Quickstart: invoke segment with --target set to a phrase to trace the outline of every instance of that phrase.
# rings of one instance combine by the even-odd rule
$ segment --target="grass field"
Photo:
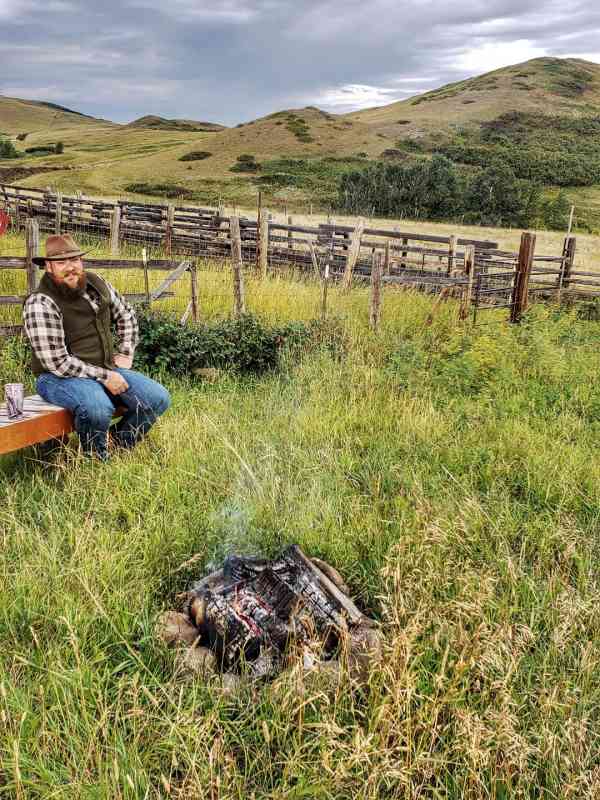
[[[600,792],[598,753],[600,693],[599,580],[600,458],[598,454],[600,325],[538,305],[519,328],[495,319],[474,329],[457,325],[455,306],[446,305],[428,328],[431,300],[420,295],[385,293],[383,327],[377,336],[367,329],[367,291],[358,289],[347,296],[332,292],[331,307],[346,332],[349,347],[342,358],[316,350],[262,378],[225,375],[215,383],[159,376],[172,392],[173,406],[141,446],[105,465],[81,459],[72,445],[51,464],[40,463],[33,450],[0,459],[0,797],[31,799],[279,798],[596,798]],[[289,541],[331,562],[345,575],[358,602],[381,621],[388,644],[366,687],[354,686],[344,674],[334,687],[303,674],[299,666],[273,683],[234,695],[185,676],[153,635],[154,620],[197,575],[230,552],[275,554]],[[319,302],[318,287],[281,278],[249,286],[249,308],[268,321],[314,318]],[[203,314],[214,320],[230,309],[228,271],[205,270],[201,284]],[[12,341],[0,352],[0,381],[24,379],[31,386],[21,345]],[[197,553],[194,567],[180,566]]]

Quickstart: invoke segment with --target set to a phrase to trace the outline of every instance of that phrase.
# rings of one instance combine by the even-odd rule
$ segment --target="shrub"
[[[251,172],[249,173],[257,172],[261,169],[261,165],[255,161],[255,156],[250,154],[242,154],[237,157],[236,163],[229,170],[233,172]]]
[[[16,137],[17,141],[24,141],[27,137],[29,135],[28,132],[22,132],[24,133],[19,133]]]
[[[175,184],[163,183],[158,183],[154,184],[148,183],[131,183],[124,187],[125,191],[155,196],[162,196],[168,198],[184,198],[193,199],[195,195],[193,191]]]
[[[228,319],[209,324],[183,325],[174,317],[165,312],[156,312],[142,306],[138,311],[140,338],[135,358],[136,367],[164,369],[178,375],[193,374],[194,369],[211,368],[226,369],[236,373],[260,373],[277,368],[284,352],[298,359],[307,346],[324,348],[335,354],[342,354],[345,349],[345,339],[341,328],[334,322],[315,321],[311,323],[297,322],[288,323],[282,326],[267,326],[250,314],[236,319]]]
[[[40,155],[38,156],[46,155],[50,155],[55,153],[54,147],[49,145],[44,146],[33,146],[25,149],[25,152],[30,155]]]
[[[16,149],[14,145],[10,140],[6,139],[0,139],[0,159],[12,159],[17,158],[21,155]]]
[[[212,152],[200,150],[198,151],[192,151],[181,156],[178,160],[186,162],[191,161],[203,160],[208,158],[212,156]]]
[[[61,141],[57,141],[54,147],[54,153],[57,154],[62,154],[64,150],[64,143]]]

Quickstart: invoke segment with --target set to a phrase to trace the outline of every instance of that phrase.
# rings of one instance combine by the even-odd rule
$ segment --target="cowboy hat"
[[[52,235],[48,236],[45,243],[46,253],[44,256],[33,257],[32,260],[36,265],[43,267],[46,261],[58,261],[73,258],[80,257],[91,251],[82,251],[75,242],[69,233],[64,235]]]

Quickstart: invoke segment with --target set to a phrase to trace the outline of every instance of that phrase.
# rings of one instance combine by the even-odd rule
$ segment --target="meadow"
[[[459,323],[452,300],[426,325],[433,300],[410,292],[386,291],[380,333],[369,331],[367,290],[330,291],[330,314],[344,345],[283,356],[278,370],[258,377],[224,373],[214,382],[157,374],[172,393],[173,405],[142,445],[103,464],[81,458],[74,441],[50,461],[33,449],[0,459],[0,798],[91,800],[123,798],[297,799],[302,798],[595,798],[600,792],[600,679],[599,578],[600,458],[596,441],[600,427],[600,324],[579,319],[576,311],[536,305],[520,326],[509,326],[501,316],[488,316],[475,328]],[[354,685],[344,671],[335,685],[304,674],[299,663],[271,684],[245,687],[238,696],[185,674],[173,653],[155,640],[154,621],[194,579],[231,552],[273,555],[291,541],[340,569],[361,607],[380,621],[386,637],[384,653],[366,685]],[[311,319],[319,315],[319,286],[284,275],[247,283],[248,308],[266,323]],[[200,282],[201,312],[208,322],[231,313],[230,271],[204,264]],[[0,353],[0,381],[30,380],[22,341],[5,340]],[[169,307],[185,308],[185,286]]]

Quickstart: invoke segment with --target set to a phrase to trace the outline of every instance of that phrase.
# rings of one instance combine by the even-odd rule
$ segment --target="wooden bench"
[[[68,410],[59,406],[49,404],[38,395],[25,397],[23,417],[18,419],[8,419],[5,403],[0,405],[0,456],[26,447],[60,437],[74,431],[72,413]],[[124,408],[117,408],[114,417],[120,417],[124,412]]]

